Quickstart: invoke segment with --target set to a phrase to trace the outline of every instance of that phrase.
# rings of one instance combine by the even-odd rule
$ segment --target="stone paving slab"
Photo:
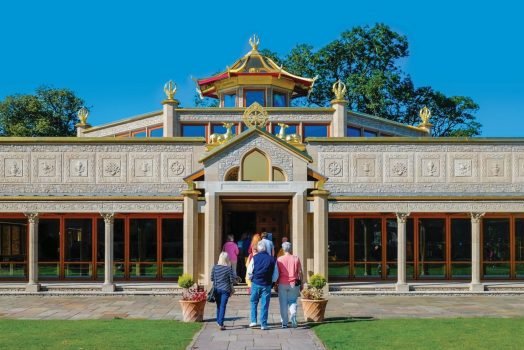
[[[476,317],[524,317],[524,296],[494,296],[330,296],[326,312],[327,320],[345,318],[379,319],[392,318]],[[67,320],[128,318],[133,319],[181,319],[181,312],[177,297],[169,296],[121,296],[0,296],[0,317],[10,319],[63,319]],[[192,349],[270,349],[322,349],[323,347],[310,329],[305,325],[300,305],[298,311],[300,328],[296,329],[280,329],[280,323],[277,298],[271,299],[269,320],[271,327],[269,331],[248,328],[249,318],[249,300],[247,296],[234,296],[229,301],[226,316],[226,331],[221,331],[216,327],[215,319],[216,305],[211,303],[206,306],[204,328],[192,346]]]

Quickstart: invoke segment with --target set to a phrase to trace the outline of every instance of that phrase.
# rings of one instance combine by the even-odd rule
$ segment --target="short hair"
[[[282,236],[282,242],[285,243],[283,242],[288,242],[288,238],[284,236],[283,238]]]
[[[290,253],[292,249],[292,244],[289,242],[286,242],[282,243],[282,249],[285,251],[283,252],[288,252]]]
[[[227,235],[227,240],[230,241],[234,241],[234,235],[230,234]]]
[[[227,252],[221,252],[219,256],[217,264],[220,265],[230,266],[230,260]]]
[[[268,235],[268,233],[266,232],[262,232],[261,235],[262,238],[266,238]]]
[[[260,241],[259,243],[258,241],[257,248],[257,252],[261,252],[266,251],[266,246],[264,242]]]

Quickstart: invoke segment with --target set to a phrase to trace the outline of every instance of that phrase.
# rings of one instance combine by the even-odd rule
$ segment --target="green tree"
[[[72,136],[76,135],[75,125],[79,122],[77,111],[84,105],[84,101],[80,98],[76,96],[74,92],[68,89],[57,89],[46,86],[43,86],[36,89],[35,93],[24,95],[20,94],[8,96],[2,101],[0,101],[0,136],[27,136],[31,137],[44,136]]]
[[[400,62],[409,55],[407,38],[383,24],[377,24],[372,27],[356,27],[348,31],[343,32],[339,38],[316,50],[312,46],[305,44],[296,45],[284,58],[268,50],[262,52],[281,64],[289,71],[299,75],[311,77],[319,75],[314,88],[309,97],[294,100],[294,105],[328,106],[333,97],[331,86],[339,79],[347,84],[346,98],[349,102],[349,108],[355,111],[374,115],[411,125],[419,125],[418,111],[426,104],[433,114],[431,121],[434,125],[434,136],[474,136],[480,134],[481,124],[476,121],[475,113],[479,107],[471,98],[463,96],[448,96],[429,87],[416,88],[410,76],[401,69]]]

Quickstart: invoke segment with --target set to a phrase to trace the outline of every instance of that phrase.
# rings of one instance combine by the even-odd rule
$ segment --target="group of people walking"
[[[302,288],[302,269],[300,259],[292,254],[292,246],[284,236],[281,247],[275,258],[275,248],[269,233],[254,234],[246,251],[245,263],[246,271],[245,280],[249,288],[250,296],[250,327],[259,327],[263,330],[268,330],[268,316],[272,287],[278,293],[282,328],[287,328],[290,320],[292,327],[297,327],[297,299]],[[229,298],[234,292],[234,283],[238,279],[237,274],[238,257],[241,249],[234,242],[234,237],[230,234],[217,263],[213,268],[211,274],[211,279],[213,283],[217,308],[217,324],[221,329],[225,329],[224,322],[226,307]],[[260,313],[257,311],[260,303]]]

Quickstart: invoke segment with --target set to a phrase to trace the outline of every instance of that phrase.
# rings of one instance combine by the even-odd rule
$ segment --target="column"
[[[38,233],[39,213],[25,213],[28,219],[29,226],[28,233],[29,246],[28,259],[28,283],[26,287],[26,292],[38,292],[40,289],[40,285],[38,282]]]
[[[332,125],[332,137],[343,137],[347,136],[347,125],[346,121],[347,111],[347,106],[348,102],[344,99],[335,99],[331,101],[332,108],[334,109]]]
[[[184,197],[183,210],[183,263],[184,273],[192,275],[194,280],[198,280],[197,271],[197,260],[196,260],[198,236],[198,199],[199,191],[190,189],[181,192]]]
[[[486,213],[474,213],[470,213],[471,217],[471,250],[472,248],[471,257],[471,264],[472,278],[470,286],[470,291],[484,291],[484,286],[480,280],[481,257],[480,234],[480,230],[481,218]]]
[[[210,288],[211,282],[210,278],[212,266],[217,263],[218,255],[220,248],[217,248],[219,244],[219,241],[217,237],[218,225],[218,219],[219,215],[218,210],[218,197],[213,194],[206,193],[205,218],[204,245],[204,263],[205,285]]]
[[[179,102],[175,99],[167,99],[162,101],[163,107],[163,136],[166,137],[180,136],[180,128],[178,120],[176,113],[176,108],[178,108]]]
[[[292,203],[292,224],[291,241],[292,245],[293,253],[299,257],[302,263],[302,268],[305,280],[307,280],[307,274],[304,269],[306,265],[305,254],[305,248],[304,233],[307,228],[307,206],[306,195],[303,193],[298,193],[293,196]]]
[[[314,197],[313,231],[313,246],[314,266],[313,270],[315,274],[320,274],[328,278],[328,202],[329,191],[321,189],[318,189],[311,192]]]
[[[409,286],[406,280],[406,224],[409,214],[410,213],[396,213],[397,219],[397,277],[396,292],[409,292]]]
[[[101,213],[102,218],[103,217],[105,225],[105,234],[104,241],[105,245],[104,278],[104,283],[102,287],[102,292],[115,292],[115,286],[113,282],[113,263],[114,225],[114,213]]]

